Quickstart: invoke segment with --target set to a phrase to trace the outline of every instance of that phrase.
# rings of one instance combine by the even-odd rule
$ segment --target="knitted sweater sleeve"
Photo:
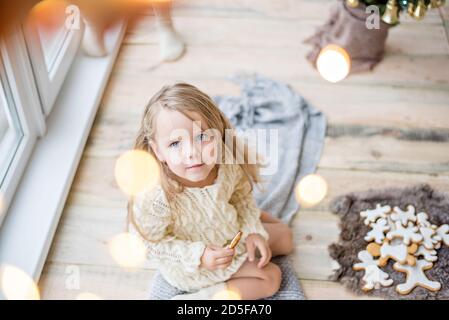
[[[149,192],[142,192],[135,197],[132,208],[135,222],[132,232],[142,238],[147,250],[147,257],[158,265],[170,263],[170,265],[177,264],[182,267],[187,272],[196,273],[201,263],[201,258],[206,246],[202,241],[190,241],[176,238],[170,231],[172,227],[172,215],[166,198],[163,191],[160,187],[156,187],[156,189]]]
[[[245,241],[248,235],[252,233],[258,233],[267,240],[269,239],[269,234],[265,229],[260,219],[261,213],[261,209],[256,204],[253,194],[252,194],[250,182],[239,165],[236,165],[236,184],[229,203],[231,203],[237,211],[239,221],[242,233],[243,233],[241,241]]]

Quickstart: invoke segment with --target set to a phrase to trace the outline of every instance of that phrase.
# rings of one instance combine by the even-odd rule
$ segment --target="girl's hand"
[[[246,245],[248,256],[249,261],[254,261],[256,252],[256,247],[262,255],[258,264],[258,268],[261,268],[268,264],[272,257],[272,253],[268,243],[260,234],[253,233],[249,235],[246,239]]]
[[[207,245],[207,246],[201,258],[201,262],[200,266],[209,270],[224,269],[228,267],[232,262],[235,251],[234,249],[224,248],[220,246],[214,245]]]

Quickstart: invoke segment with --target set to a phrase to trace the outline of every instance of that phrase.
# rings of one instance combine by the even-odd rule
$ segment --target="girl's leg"
[[[242,299],[254,300],[271,296],[276,293],[279,289],[282,277],[281,269],[275,264],[270,262],[264,268],[257,268],[258,261],[251,262],[247,259],[237,272],[226,282],[228,289],[238,293]],[[265,228],[269,234],[269,243],[273,256],[280,255],[287,255],[294,249],[293,238],[293,233],[291,228],[280,220],[273,217],[267,212],[262,212],[261,219]]]
[[[264,268],[257,268],[257,262],[253,261],[253,262],[246,260],[237,272],[228,280],[226,282],[228,289],[239,294],[242,300],[254,300],[271,296],[275,294],[279,290],[281,282],[282,276],[280,268],[277,265],[270,262]]]
[[[293,232],[291,228],[280,220],[271,216],[268,212],[262,212],[261,219],[265,228],[269,235],[269,245],[272,252],[272,256],[283,255],[287,255],[291,253],[294,249]]]
[[[261,216],[260,218],[262,222],[267,223],[281,223],[283,222],[279,219],[274,217],[269,213],[265,211],[262,211]]]

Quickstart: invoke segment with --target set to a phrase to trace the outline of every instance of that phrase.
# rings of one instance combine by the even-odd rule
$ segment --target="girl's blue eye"
[[[208,138],[208,135],[204,133],[202,133],[196,137],[200,137],[199,138],[198,140],[203,141]]]
[[[202,133],[198,135],[197,138],[198,141],[203,141],[207,139],[208,137],[208,135],[204,133]],[[169,148],[178,147],[180,142],[182,141],[176,141],[172,142],[169,146]]]
[[[169,146],[170,147],[177,147],[179,145],[180,141],[174,141],[176,142],[172,142]]]

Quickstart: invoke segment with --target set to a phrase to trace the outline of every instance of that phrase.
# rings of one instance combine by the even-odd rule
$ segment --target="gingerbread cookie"
[[[387,233],[387,237],[390,241],[391,240],[396,237],[404,239],[403,240],[404,244],[409,245],[411,241],[412,242],[418,243],[423,240],[423,236],[417,232],[420,230],[410,222],[407,226],[408,227],[404,227],[400,221],[396,221],[395,225],[396,229],[391,231]]]
[[[389,279],[389,275],[383,271],[378,267],[377,262],[373,257],[368,251],[364,250],[359,252],[358,257],[362,262],[354,264],[353,267],[354,270],[365,270],[365,274],[362,279],[364,283],[362,290],[369,291],[375,288],[378,289],[382,286],[390,286],[393,284],[393,280]]]
[[[358,259],[362,262],[357,263],[353,265],[353,270],[357,270],[356,271],[365,269],[368,266],[372,265],[376,265],[377,266],[378,264],[377,259],[376,261],[371,253],[370,255],[370,252],[366,250],[363,250],[358,253]]]
[[[384,242],[380,248],[380,254],[379,265],[384,267],[387,263],[389,259],[392,259],[403,264],[405,264],[407,261],[408,252],[407,247],[404,243],[402,243],[398,245],[392,245],[391,246],[388,241]]]
[[[415,243],[412,243],[408,248],[407,264],[412,266],[415,265],[417,260],[415,255],[414,254],[418,251],[419,245]]]
[[[392,259],[403,264],[407,263],[411,265],[414,265],[416,261],[415,257],[413,255],[417,250],[417,245],[413,244],[408,247],[402,242],[396,245],[391,245],[387,240],[381,245],[379,250],[380,254],[380,257],[378,262],[379,266],[385,266],[388,262],[389,259]],[[375,251],[374,246],[371,250]]]
[[[231,241],[228,247],[228,248],[233,249],[239,242],[243,233],[241,232],[243,231],[239,231],[234,237]]]
[[[417,257],[418,257],[422,256],[425,260],[430,262],[434,262],[438,259],[437,255],[437,251],[432,249],[428,250],[425,246],[421,245],[420,245],[418,249],[415,253],[414,255]]]
[[[390,216],[392,220],[396,222],[399,221],[403,226],[407,226],[408,222],[415,222],[416,220],[415,209],[412,205],[408,205],[407,207],[407,211],[403,211],[398,207],[394,207],[393,212]]]
[[[437,243],[441,241],[441,238],[437,235],[436,234],[435,229],[432,227],[419,227],[419,230],[422,236],[423,240],[422,244],[429,250],[434,249],[434,248]]]
[[[394,269],[407,274],[405,283],[397,285],[396,290],[402,294],[407,294],[418,286],[434,291],[439,290],[441,286],[440,282],[428,280],[424,272],[432,267],[434,262],[438,260],[436,249],[440,248],[441,244],[449,245],[449,225],[445,224],[438,227],[430,222],[428,214],[424,212],[417,213],[412,205],[407,205],[407,210],[403,211],[400,207],[394,207],[392,211],[390,206],[377,204],[375,209],[360,212],[361,217],[365,218],[363,222],[371,227],[364,238],[369,243],[364,251],[359,252],[358,258],[362,261],[353,265],[353,270],[365,270],[362,280],[364,284],[362,289],[366,291],[378,289],[382,286],[389,286],[393,283],[388,274],[380,268],[386,266],[390,258],[395,261],[393,265]]]
[[[379,257],[380,255],[380,245],[374,242],[368,244],[366,250],[374,257]]]
[[[369,291],[375,288],[376,289],[380,289],[381,286],[388,287],[386,286],[391,286],[393,284],[393,280],[389,278],[389,274],[381,270],[378,266],[374,265],[373,265],[366,267],[364,276],[362,279],[365,284],[362,288],[365,291]]]
[[[431,227],[431,223],[428,220],[428,216],[425,212],[421,212],[417,214],[417,222],[419,226],[424,227]]]
[[[419,286],[427,289],[431,291],[437,291],[441,289],[441,284],[438,282],[429,280],[425,274],[424,271],[432,268],[433,264],[425,260],[418,260],[414,266],[403,265],[397,262],[393,266],[395,270],[406,273],[406,282],[396,286],[396,291],[401,294],[407,294],[411,292],[415,287]]]
[[[361,217],[365,218],[364,221],[364,225],[368,225],[373,222],[375,222],[379,218],[386,218],[386,214],[390,212],[392,207],[388,206],[382,206],[379,204],[377,204],[375,209],[369,210],[367,210],[360,212]]]
[[[443,243],[447,246],[449,246],[449,225],[445,224],[443,225],[442,225],[436,229],[436,233]]]
[[[381,218],[376,221],[377,222],[371,223],[371,228],[373,229],[369,231],[365,237],[365,241],[369,242],[373,240],[377,243],[382,244],[383,241],[385,237],[385,232],[389,230],[390,230],[390,228],[387,224],[387,220],[385,218]]]

